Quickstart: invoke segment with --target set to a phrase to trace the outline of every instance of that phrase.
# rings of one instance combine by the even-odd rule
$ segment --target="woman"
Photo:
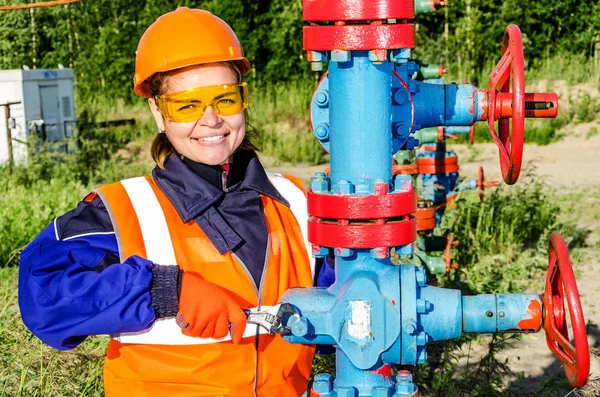
[[[111,334],[104,372],[106,395],[247,396],[300,396],[306,389],[314,347],[287,344],[279,335],[259,334],[257,327],[246,323],[245,309],[276,304],[288,288],[313,285],[314,269],[308,256],[302,230],[306,225],[306,201],[298,181],[265,172],[247,138],[245,111],[249,100],[247,86],[241,81],[250,66],[234,33],[226,23],[206,11],[181,8],[160,17],[142,36],[136,54],[135,93],[147,98],[159,132],[153,141],[152,154],[157,164],[152,177],[135,178],[100,187],[85,198],[77,208],[56,219],[21,254],[19,301],[24,322],[33,333],[55,349],[72,349],[91,334]]]

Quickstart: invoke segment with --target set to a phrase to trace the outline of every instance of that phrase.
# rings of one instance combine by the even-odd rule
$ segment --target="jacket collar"
[[[171,155],[166,161],[164,170],[156,166],[152,172],[154,180],[173,205],[184,223],[188,222],[202,213],[208,208],[218,203],[226,193],[202,177],[183,162],[179,156]],[[241,151],[234,155],[234,163],[239,158],[240,163],[247,163],[244,177],[236,190],[253,190],[277,200],[289,207],[289,203],[270,182],[264,169],[254,151]]]

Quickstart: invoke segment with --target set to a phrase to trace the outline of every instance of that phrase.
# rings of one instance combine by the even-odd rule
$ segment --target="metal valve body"
[[[316,376],[312,396],[413,396],[417,390],[409,374],[402,372],[394,379],[390,376],[390,364],[421,364],[427,359],[426,344],[436,341],[457,338],[464,332],[538,331],[542,322],[542,302],[536,294],[502,294],[462,296],[460,291],[429,286],[424,268],[413,264],[391,264],[390,249],[401,255],[413,253],[416,231],[417,198],[411,175],[392,173],[392,155],[399,150],[411,150],[420,143],[412,134],[422,128],[444,126],[470,126],[476,121],[487,119],[491,107],[502,101],[491,97],[489,91],[466,84],[430,84],[411,79],[420,66],[410,58],[414,43],[414,26],[406,21],[414,18],[414,3],[406,0],[353,1],[349,0],[304,0],[304,19],[312,24],[304,28],[304,45],[314,70],[321,70],[328,60],[327,72],[313,95],[311,113],[314,135],[330,154],[330,175],[319,173],[312,177],[308,194],[309,240],[313,245],[313,255],[324,258],[331,248],[335,254],[335,283],[328,288],[298,288],[287,291],[281,300],[295,307],[304,327],[295,327],[285,338],[290,343],[335,345],[336,351],[336,379],[325,373]],[[515,168],[511,161],[506,172],[515,179]]]

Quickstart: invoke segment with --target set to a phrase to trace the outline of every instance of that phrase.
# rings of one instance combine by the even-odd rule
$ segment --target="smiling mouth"
[[[229,133],[224,133],[226,134],[212,136],[200,138],[192,138],[193,140],[205,142],[214,142],[220,140],[229,135]]]

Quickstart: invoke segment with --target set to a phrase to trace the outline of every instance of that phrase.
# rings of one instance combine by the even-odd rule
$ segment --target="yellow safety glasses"
[[[203,115],[207,106],[211,106],[218,115],[225,116],[229,116],[237,114],[247,108],[249,97],[248,88],[246,83],[239,83],[235,84],[228,84],[200,87],[180,92],[169,94],[164,94],[156,97],[156,102],[161,114],[169,121],[182,123],[196,121],[200,119]]]

